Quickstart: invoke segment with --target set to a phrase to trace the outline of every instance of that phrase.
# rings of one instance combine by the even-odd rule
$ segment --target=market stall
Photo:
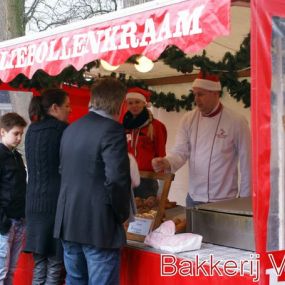
[[[200,251],[170,256],[170,262],[165,264],[176,272],[171,276],[169,272],[162,276],[161,265],[163,252],[153,251],[142,244],[131,242],[123,249],[121,278],[122,284],[187,284],[284,284],[282,277],[284,270],[284,191],[284,173],[276,173],[272,169],[284,169],[284,156],[274,165],[271,154],[283,151],[282,138],[277,134],[283,131],[283,121],[278,116],[273,120],[271,114],[279,114],[282,110],[275,111],[275,106],[283,106],[272,99],[271,93],[282,95],[273,99],[283,103],[282,94],[282,66],[276,69],[274,78],[272,68],[280,58],[276,59],[272,66],[270,49],[273,23],[278,22],[276,25],[283,26],[273,16],[284,17],[284,4],[277,0],[251,0],[252,22],[252,75],[252,129],[253,163],[253,212],[256,253],[217,246],[203,245]],[[172,0],[170,1],[152,1],[141,6],[140,13],[134,7],[46,32],[0,43],[0,60],[1,80],[6,83],[12,80],[20,73],[24,74],[27,78],[31,78],[37,70],[43,70],[50,75],[58,75],[68,64],[80,69],[95,59],[103,59],[113,65],[123,64],[131,55],[142,54],[155,61],[168,45],[175,45],[185,52],[196,52],[204,48],[217,37],[222,35],[226,36],[229,32],[230,17],[229,13],[231,1],[225,0]],[[224,262],[210,272],[211,264],[196,272],[188,270],[188,275],[183,271],[177,271],[172,262],[176,259],[180,262],[186,259],[192,267],[208,258],[213,253],[217,260],[226,258],[234,266],[234,271],[224,266]],[[14,284],[30,284],[32,263],[29,256],[22,255]],[[86,111],[87,98],[83,95],[82,100],[78,100],[75,105],[80,106],[74,120]],[[276,32],[275,38],[280,38],[279,45],[282,51],[282,36]],[[270,139],[275,136],[279,144],[276,147],[275,140]],[[275,89],[271,86],[271,81],[275,83]],[[272,210],[278,205],[277,213]],[[278,40],[273,40],[274,44],[278,45]],[[204,255],[204,260],[196,260]],[[75,90],[73,100],[77,99]],[[143,274],[151,270],[152,274]],[[281,53],[276,47],[277,55]],[[247,268],[242,266],[247,262]],[[271,133],[274,126],[276,131]],[[278,181],[277,185],[272,181]]]

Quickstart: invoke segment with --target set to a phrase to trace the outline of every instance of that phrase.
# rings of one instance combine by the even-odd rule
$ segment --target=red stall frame
[[[266,284],[273,285],[273,280],[270,281],[266,271],[271,268],[276,272],[278,268],[282,269],[274,284],[285,284],[284,273],[285,251],[283,250],[272,252],[267,252],[267,226],[269,210],[270,186],[270,165],[271,143],[271,131],[270,127],[271,113],[271,104],[270,100],[271,94],[271,79],[272,75],[271,56],[272,20],[273,16],[285,17],[285,2],[281,0],[251,0],[251,101],[252,135],[253,163],[253,192],[256,250],[261,256],[261,277],[260,284]]]
[[[108,16],[109,21],[106,23],[102,22],[88,21],[78,29],[72,24],[69,30],[59,32],[32,40],[12,41],[0,43],[0,63],[1,77],[3,81],[8,81],[21,72],[30,78],[37,69],[41,68],[53,75],[59,72],[67,63],[72,63],[75,67],[80,68],[88,62],[97,58],[102,58],[113,64],[120,64],[133,54],[143,54],[155,60],[168,44],[175,44],[185,51],[189,51],[189,43],[193,43],[193,38],[201,40],[201,48],[207,45],[215,36],[228,34],[226,20],[228,16],[224,13],[230,6],[230,0],[198,0],[194,1],[180,0],[168,0],[170,6],[159,4],[163,1],[154,1],[158,7],[149,3],[143,6],[145,10],[139,14],[133,9],[129,9],[124,12],[124,17],[120,16],[112,18]],[[285,251],[266,252],[267,238],[267,225],[269,206],[270,184],[270,115],[271,69],[271,46],[272,16],[285,17],[285,2],[281,0],[251,0],[251,93],[252,142],[253,189],[254,219],[256,250],[260,257],[260,270],[261,277],[259,283],[263,285],[267,284],[271,285],[266,270],[271,268],[275,270],[280,267],[282,271],[275,284],[284,284]],[[137,22],[138,39],[143,40],[145,29],[142,22],[153,16],[158,21],[164,18],[167,12],[172,12],[176,9],[183,9],[194,2],[198,4],[218,4],[222,6],[217,11],[222,24],[219,28],[219,33],[203,41],[203,36],[184,36],[166,41],[157,45],[151,45],[126,49],[122,55],[118,56],[118,50],[113,49],[97,51],[97,55],[83,54],[82,49],[87,47],[84,40],[88,31],[106,29],[112,25],[126,25],[130,19]],[[30,43],[39,43],[44,38],[48,40],[49,46],[55,48],[56,42],[65,43],[64,49],[68,50],[71,34],[76,37],[77,47],[73,57],[66,58],[67,54],[61,50],[62,60],[58,58],[55,62],[47,61],[44,68],[38,63],[33,65],[25,66],[26,62],[23,58]],[[147,263],[151,263],[152,268],[156,269],[159,255],[154,253],[146,253],[126,247],[122,253],[123,265],[127,271],[122,273],[123,285],[134,284],[131,275],[131,271],[142,274],[138,268],[143,267],[147,268]],[[193,284],[234,284],[252,284],[247,278],[232,277],[227,279],[196,280]],[[154,283],[160,284],[184,284],[183,281],[173,278],[172,281],[159,280],[159,272],[153,272],[155,277]],[[275,268],[269,255],[276,261]],[[136,267],[136,271],[129,268],[130,264]],[[202,19],[207,18],[210,14],[203,14]],[[56,55],[56,49],[51,56]],[[22,262],[29,263],[28,259]],[[216,5],[210,5],[211,9]],[[44,57],[38,57],[44,61]],[[195,45],[196,50],[199,48]],[[79,42],[81,38],[83,42]]]

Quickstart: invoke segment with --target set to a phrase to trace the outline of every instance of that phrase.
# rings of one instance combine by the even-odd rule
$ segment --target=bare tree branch
[[[41,1],[42,0],[34,0],[31,4],[31,6],[29,7],[25,6],[26,10],[24,18],[24,23],[26,26],[26,24],[33,16],[36,11],[36,7],[38,6]]]
[[[54,27],[72,22],[78,20],[86,19],[98,15],[108,13],[114,11],[118,9],[118,0],[52,0],[26,0],[26,11],[24,20],[24,24],[28,26],[28,30],[37,31],[43,31]]]

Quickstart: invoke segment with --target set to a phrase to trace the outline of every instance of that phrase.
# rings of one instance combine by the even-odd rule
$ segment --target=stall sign
[[[124,9],[81,22],[77,25],[64,26],[51,32],[45,32],[0,43],[0,67],[1,81],[8,82],[21,72],[30,79],[37,70],[41,69],[51,75],[57,75],[68,65],[73,65],[77,70],[96,59],[103,59],[114,65],[122,64],[131,56],[137,54],[143,54],[153,60],[157,59],[167,46],[175,45],[185,52],[196,52],[204,48],[218,36],[229,34],[230,0],[199,0],[193,1],[169,0],[155,9],[150,9],[148,4],[146,11],[129,14]]]

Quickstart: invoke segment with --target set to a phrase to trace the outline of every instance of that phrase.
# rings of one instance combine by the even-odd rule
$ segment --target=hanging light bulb
[[[137,60],[138,64],[135,64],[135,67],[137,71],[144,73],[148,72],[153,69],[154,64],[151,60],[144,56],[140,56]]]
[[[101,59],[100,62],[103,68],[108,71],[114,71],[119,68],[120,65],[116,65],[116,66],[110,64],[104,60]]]
[[[86,81],[90,81],[94,79],[93,75],[89,72],[85,71],[83,74],[83,76]]]

